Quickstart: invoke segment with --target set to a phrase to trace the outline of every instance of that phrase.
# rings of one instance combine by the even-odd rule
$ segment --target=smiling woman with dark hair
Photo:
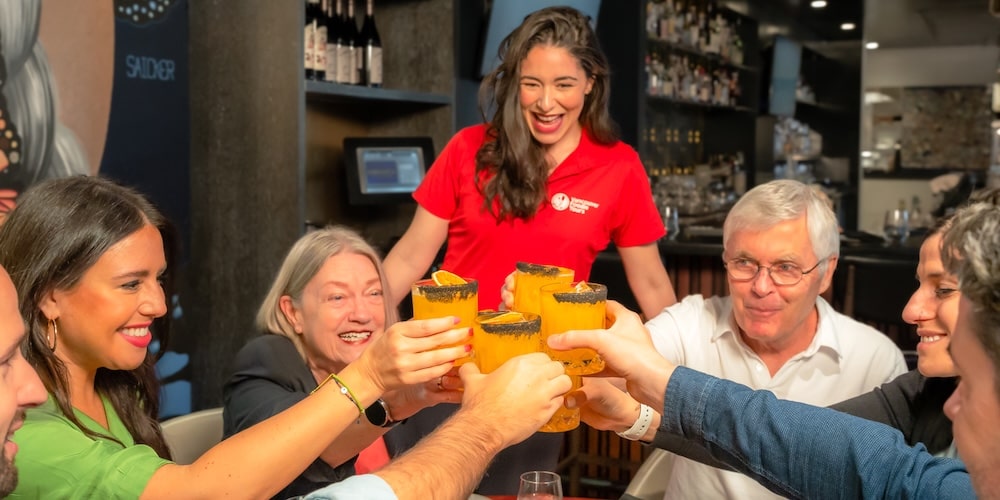
[[[164,219],[150,203],[135,191],[96,177],[77,176],[41,182],[26,192],[0,232],[0,264],[9,271],[20,298],[20,311],[28,330],[24,348],[28,361],[39,374],[50,397],[41,406],[28,410],[26,422],[16,436],[20,477],[14,498],[217,498],[235,493],[252,499],[273,495],[298,475],[384,392],[445,375],[456,359],[466,354],[464,347],[436,348],[468,339],[468,329],[455,329],[451,318],[395,323],[355,359],[294,405],[211,448],[191,465],[173,464],[157,421],[158,388],[149,347],[159,319],[167,310],[161,279],[167,271],[162,230]],[[406,344],[422,355],[417,360],[380,346],[385,343]]]

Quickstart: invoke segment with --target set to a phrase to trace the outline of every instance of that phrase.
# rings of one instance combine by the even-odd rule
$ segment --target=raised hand
[[[474,363],[467,363],[461,367],[459,373],[465,387],[461,412],[473,412],[502,438],[504,448],[522,441],[538,430],[555,412],[563,403],[562,395],[571,389],[572,384],[561,363],[552,360],[544,353],[531,353],[512,358],[490,374],[482,374]]]
[[[553,335],[548,338],[549,347],[560,350],[582,347],[588,347],[596,350],[605,361],[606,367],[602,375],[617,376],[625,379],[628,392],[640,402],[647,404],[655,410],[662,408],[664,393],[667,382],[675,366],[658,354],[653,345],[648,332],[637,314],[629,310],[617,302],[609,300],[607,304],[607,321],[611,326],[604,330],[582,330]]]
[[[640,404],[627,393],[604,378],[586,377],[582,388],[567,395],[566,407],[577,407],[581,408],[581,419],[592,427],[601,430],[608,430],[620,432],[630,428],[639,414]]]
[[[504,284],[501,290],[501,294],[502,302],[500,306],[500,310],[512,310],[513,306],[515,286],[515,272],[510,273],[505,277]]]
[[[457,316],[424,320],[413,320],[396,323],[389,328],[364,351],[357,361],[359,367],[375,384],[383,392],[400,389],[406,386],[432,382],[436,384],[437,379],[447,373],[452,368],[454,360],[465,355],[472,347],[468,344],[453,347],[441,347],[447,345],[471,340],[471,328],[453,328],[458,320]]]

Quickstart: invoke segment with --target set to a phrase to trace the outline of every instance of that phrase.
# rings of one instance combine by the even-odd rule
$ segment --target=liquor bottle
[[[327,40],[325,50],[326,60],[326,64],[324,81],[329,82],[337,83],[338,71],[338,57],[340,44],[339,40],[340,24],[340,17],[336,13],[334,4],[339,5],[339,0],[328,0],[326,8],[326,12]]]
[[[322,0],[321,5],[317,11],[314,23],[314,50],[313,79],[320,81],[325,80],[326,62],[326,49],[328,33],[326,18],[326,9],[328,0]]]
[[[357,28],[357,22],[355,17],[354,8],[355,0],[347,0],[347,16],[345,22],[346,27],[344,36],[349,45],[349,49],[350,55],[347,63],[349,75],[349,81],[345,83],[357,85],[362,83],[361,78],[361,73],[363,69],[363,48],[360,43],[360,35]]]
[[[347,39],[347,15],[341,7],[341,0],[333,0],[337,8],[337,37],[335,40],[337,44],[337,75],[334,80],[338,83],[349,84],[351,83],[350,61],[353,61],[354,54],[351,50],[351,43]]]
[[[362,47],[364,51],[363,66],[364,84],[370,87],[381,87],[383,82],[382,71],[382,45],[373,14],[373,0],[366,0],[366,12],[361,32]]]
[[[306,7],[304,33],[304,60],[305,78],[310,79],[314,78],[315,60],[315,36],[316,30],[317,12],[319,8],[319,0],[308,0]]]
[[[343,84],[351,84],[354,58],[353,43],[353,37],[351,39],[346,12],[342,8],[341,0],[336,0],[336,12],[340,25],[337,34],[338,53],[337,58],[337,73],[336,82]]]

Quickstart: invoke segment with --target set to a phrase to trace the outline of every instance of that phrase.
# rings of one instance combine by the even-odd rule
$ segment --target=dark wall
[[[190,4],[191,166],[191,292],[187,295],[188,333],[196,338],[192,364],[195,409],[220,405],[222,388],[234,354],[254,332],[253,317],[285,252],[301,233],[303,217],[302,179],[298,165],[303,153],[302,44],[303,9],[289,8],[288,2],[268,0],[201,0]]]

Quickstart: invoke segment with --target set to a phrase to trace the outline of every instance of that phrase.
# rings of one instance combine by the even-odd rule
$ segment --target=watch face
[[[386,427],[392,424],[389,421],[385,403],[380,399],[378,399],[365,410],[365,414],[370,423],[376,426]]]

